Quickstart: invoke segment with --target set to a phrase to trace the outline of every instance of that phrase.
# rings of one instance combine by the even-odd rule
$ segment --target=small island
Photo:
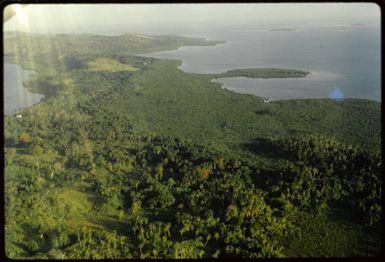
[[[270,68],[247,68],[243,69],[236,69],[227,71],[223,73],[213,74],[208,75],[214,79],[218,78],[237,77],[260,78],[290,78],[305,77],[311,72],[305,71],[292,69]]]
[[[296,29],[294,28],[271,28],[270,31],[296,31]]]

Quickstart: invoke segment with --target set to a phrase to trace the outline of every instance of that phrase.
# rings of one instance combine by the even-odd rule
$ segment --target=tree
[[[67,70],[79,69],[84,67],[85,65],[83,61],[74,55],[68,55],[63,58],[63,62]]]
[[[29,145],[32,141],[32,140],[29,134],[24,132],[19,136],[19,139],[20,143],[24,146]]]
[[[44,154],[43,153],[43,149],[40,145],[36,145],[33,147],[32,154],[32,155],[36,156]]]
[[[6,165],[11,165],[13,162],[16,155],[16,149],[14,148],[6,148],[5,151],[5,161]]]

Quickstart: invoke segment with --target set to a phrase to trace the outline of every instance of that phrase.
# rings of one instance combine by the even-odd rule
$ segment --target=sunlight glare
[[[23,6],[19,4],[14,4],[13,7],[16,13],[16,17],[18,20],[20,22],[25,25],[26,24],[28,23],[28,16],[24,9],[23,10]]]

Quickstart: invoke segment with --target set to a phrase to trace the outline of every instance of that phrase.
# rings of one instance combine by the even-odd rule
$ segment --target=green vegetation
[[[119,36],[105,36],[84,34],[74,35],[65,35],[61,34],[57,35],[49,34],[31,34],[20,32],[4,33],[4,57],[6,61],[10,61],[21,64],[26,68],[34,69],[35,70],[41,68],[47,70],[51,67],[54,72],[63,68],[63,65],[70,65],[64,69],[82,68],[82,61],[88,62],[86,58],[90,56],[96,56],[96,58],[104,57],[125,56],[176,49],[183,46],[190,46],[213,45],[224,43],[221,41],[209,41],[202,38],[189,38],[171,35],[165,36],[149,36],[138,34],[127,34]],[[137,67],[134,63],[132,66]]]
[[[22,118],[4,116],[5,246],[7,256],[13,258],[95,259],[106,258],[184,258],[268,257],[375,256],[380,254],[381,175],[381,149],[380,103],[365,100],[349,99],[339,102],[327,100],[297,100],[266,103],[259,97],[238,94],[221,88],[220,84],[211,82],[212,76],[184,73],[177,68],[180,62],[141,57],[134,54],[175,48],[184,44],[213,44],[202,40],[160,36],[126,35],[119,37],[80,35],[39,36],[17,33],[5,35],[5,59],[30,67],[38,73],[26,83],[30,89],[48,95],[42,102],[20,111]],[[45,48],[30,49],[38,44]]]
[[[95,60],[88,63],[89,70],[92,71],[105,71],[109,72],[128,71],[133,71],[137,70],[136,68],[128,64],[124,64],[120,63],[115,60],[107,58],[99,58]]]
[[[290,237],[285,243],[285,255],[289,257],[299,257],[303,258],[308,257],[353,257],[378,256],[378,245],[381,241],[381,237],[380,232],[364,226],[360,226],[357,222],[351,219],[350,214],[354,219],[354,215],[346,209],[341,210],[333,209],[324,213],[302,212],[296,213],[292,223],[295,224],[297,229],[292,231]],[[342,210],[343,218],[336,217]]]
[[[225,73],[214,74],[210,74],[211,78],[216,78],[237,77],[261,78],[284,78],[303,77],[307,76],[310,72],[299,70],[290,69],[268,68],[247,68],[245,69],[238,69],[226,71]]]

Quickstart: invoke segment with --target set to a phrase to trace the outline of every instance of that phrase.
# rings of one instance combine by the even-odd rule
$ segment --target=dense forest
[[[88,35],[37,35],[22,33],[5,33],[4,38],[4,61],[17,63],[36,72],[25,84],[30,91],[46,94],[42,101],[13,115],[4,116],[5,252],[11,258],[97,259],[102,258],[175,258],[277,257],[374,256],[380,254],[381,182],[381,150],[380,103],[366,100],[350,99],[335,101],[325,99],[277,101],[266,103],[259,97],[234,93],[211,81],[211,75],[185,73],[177,68],[180,62],[138,56],[143,53],[173,49],[186,45],[212,45],[220,42],[171,36],[126,35],[113,37]]]

